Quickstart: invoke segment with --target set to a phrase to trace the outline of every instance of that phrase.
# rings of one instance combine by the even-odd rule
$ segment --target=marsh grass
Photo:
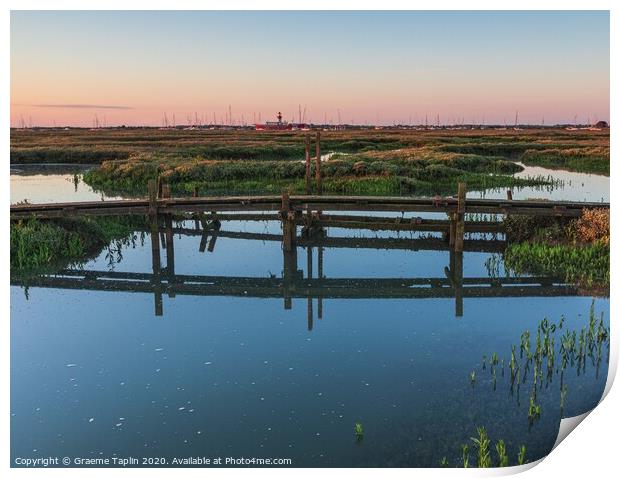
[[[596,316],[593,301],[590,307],[587,323],[579,331],[565,329],[565,316],[561,317],[558,323],[551,323],[546,317],[537,324],[534,352],[530,354],[530,331],[526,330],[521,335],[521,351],[519,359],[516,353],[516,345],[511,346],[509,366],[511,373],[509,388],[510,394],[514,396],[516,383],[516,395],[519,402],[519,386],[527,382],[531,383],[527,409],[527,418],[531,428],[539,419],[543,413],[538,394],[543,387],[548,388],[554,383],[554,376],[559,375],[559,412],[563,415],[568,393],[568,385],[563,381],[565,372],[569,367],[575,369],[577,377],[585,373],[588,363],[595,369],[596,378],[603,359],[603,349],[607,347],[607,363],[609,359],[609,332],[602,315]],[[493,378],[493,391],[496,391],[494,367],[490,367]],[[560,347],[555,347],[556,339]],[[494,351],[492,357],[497,356]]]
[[[115,128],[92,131],[86,129],[21,131],[11,130],[11,163],[96,163],[101,165],[84,176],[87,183],[103,191],[145,194],[147,180],[161,175],[178,194],[191,193],[196,186],[205,194],[224,192],[270,192],[285,183],[301,193],[304,174],[303,156],[305,132],[265,132],[245,130],[195,130],[143,128]],[[325,185],[330,193],[391,194],[455,194],[458,181],[467,181],[470,191],[501,187],[550,186],[549,178],[516,178],[512,175],[523,168],[514,162],[528,151],[568,151],[574,161],[580,161],[574,152],[605,155],[609,144],[609,132],[570,132],[552,129],[517,131],[477,130],[448,131],[376,130],[322,131],[322,152],[336,154],[323,163]]]
[[[576,284],[585,290],[589,290],[598,294],[606,294],[610,283],[610,218],[608,209],[596,208],[584,210],[581,217],[577,219],[545,218],[514,215],[506,217],[503,222],[509,244],[503,255],[505,269],[508,273],[540,275],[560,278],[567,282]]]
[[[134,238],[133,232],[145,219],[137,217],[98,217],[92,218],[41,220],[35,219],[12,221],[10,225],[11,277],[25,277],[42,273],[48,273],[67,266],[79,264],[98,254],[106,248],[110,261],[118,262],[122,250],[121,246]]]

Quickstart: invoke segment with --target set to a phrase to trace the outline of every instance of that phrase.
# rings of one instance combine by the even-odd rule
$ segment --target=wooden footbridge
[[[298,225],[308,228],[337,227],[343,228],[366,229],[410,230],[442,233],[456,251],[462,251],[465,232],[502,232],[501,222],[467,220],[467,216],[480,214],[496,216],[515,215],[525,215],[559,217],[579,217],[585,208],[610,208],[608,203],[532,200],[513,200],[509,191],[507,199],[466,199],[466,184],[460,182],[457,197],[414,198],[408,197],[339,196],[308,195],[254,196],[198,197],[171,198],[169,185],[150,180],[149,185],[149,198],[121,200],[41,204],[19,204],[11,206],[10,213],[12,219],[32,217],[41,218],[54,218],[97,215],[148,215],[156,227],[158,219],[192,213],[202,214],[208,213],[221,219],[255,220],[276,219],[283,221],[283,249],[290,250],[293,246]],[[417,217],[404,218],[405,213],[440,213],[448,215],[448,220],[436,220]],[[400,218],[376,216],[380,212],[400,212],[404,216]],[[375,215],[354,215],[354,213],[370,212]],[[327,214],[334,211],[341,214]]]
[[[313,300],[318,301],[318,318],[322,318],[323,299],[398,298],[455,298],[455,316],[463,315],[463,297],[524,297],[577,295],[574,285],[546,277],[463,277],[463,251],[500,252],[505,246],[505,238],[499,239],[503,230],[502,221],[488,220],[488,216],[525,215],[556,217],[579,217],[585,208],[610,208],[608,203],[531,200],[513,200],[510,191],[506,199],[466,199],[466,184],[460,183],[457,197],[414,198],[406,197],[327,196],[320,194],[320,178],[316,195],[246,196],[171,198],[169,185],[149,181],[149,199],[41,204],[20,204],[10,206],[11,220],[33,217],[43,219],[81,216],[118,215],[147,215],[152,251],[152,273],[64,270],[55,274],[29,279],[27,284],[12,284],[52,288],[154,293],[156,315],[163,315],[163,295],[234,296],[284,299],[284,308],[291,309],[293,298],[308,299],[308,329],[313,325]],[[200,236],[199,252],[213,252],[218,238],[275,241],[282,243],[283,265],[281,277],[234,277],[185,275],[176,273],[174,263],[174,235]],[[323,273],[323,252],[325,248],[364,248],[450,251],[449,262],[439,276],[427,278],[392,278],[378,279],[356,278],[326,278]],[[408,238],[355,237],[329,237],[325,231],[329,228],[406,231],[429,234]],[[282,234],[221,230],[221,223],[228,221],[270,221],[282,221]],[[305,247],[307,254],[306,278],[297,265],[297,247]],[[412,216],[405,213],[439,213],[447,215],[448,219],[432,219]],[[318,252],[318,275],[313,277],[313,250]],[[165,248],[166,266],[161,265],[161,247]],[[187,227],[188,218],[194,223],[194,227]],[[474,219],[478,214],[486,219]]]

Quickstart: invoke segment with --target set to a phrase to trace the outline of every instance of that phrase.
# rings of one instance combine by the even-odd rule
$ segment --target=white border
[[[1,86],[5,92],[2,104],[2,142],[5,161],[5,187],[0,189],[0,201],[6,205],[10,203],[8,170],[10,107],[9,65],[10,61],[10,10],[36,10],[55,9],[96,10],[160,9],[164,10],[201,9],[224,10],[318,10],[396,10],[400,9],[441,10],[610,10],[611,57],[610,61],[611,81],[611,178],[615,177],[617,168],[614,164],[620,160],[616,150],[618,132],[614,127],[618,122],[617,106],[618,62],[618,33],[620,29],[620,2],[611,0],[567,1],[537,0],[505,1],[477,0],[466,2],[456,0],[412,1],[393,0],[348,2],[339,0],[290,1],[272,0],[259,2],[248,0],[208,1],[186,0],[167,1],[163,0],[139,1],[125,0],[92,0],[87,3],[74,0],[25,0],[19,1],[9,0],[4,2],[0,15],[2,64]],[[558,448],[536,466],[500,470],[456,469],[363,469],[353,471],[358,477],[374,476],[378,473],[403,476],[418,474],[429,476],[501,475],[530,469],[528,476],[562,475],[567,477],[588,474],[592,476],[610,476],[613,469],[618,469],[615,440],[615,427],[619,422],[620,393],[616,386],[579,426],[579,430],[569,435]],[[318,473],[315,469],[214,469],[99,469],[39,469],[35,470],[15,469],[7,470],[11,476],[18,476],[45,473],[50,476],[108,476],[120,473],[124,476],[166,476],[179,473],[197,476],[214,475],[229,476],[244,472],[266,477],[290,475],[309,477]],[[4,452],[1,467],[8,468],[10,463],[9,432],[9,360],[10,356],[9,303],[9,245],[8,236],[9,212],[7,207],[3,211],[4,232],[0,251],[3,267],[4,286],[2,290],[4,317],[2,382],[5,386],[1,395],[0,414],[2,426],[1,444]],[[612,249],[611,353],[609,389],[617,370],[618,357],[617,320],[615,316],[615,277],[619,269],[617,256]],[[616,238],[618,213],[612,206],[612,236]],[[325,476],[335,476],[347,471],[338,469],[323,469],[318,471]],[[611,203],[616,203],[618,191],[611,187]]]

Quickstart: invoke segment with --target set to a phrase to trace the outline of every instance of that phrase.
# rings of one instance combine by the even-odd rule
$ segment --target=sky
[[[11,125],[55,126],[129,125],[162,125],[165,113],[169,124],[206,123],[249,123],[274,119],[279,110],[287,121],[299,121],[299,108],[304,122],[372,124],[438,123],[515,124],[533,124],[584,123],[610,119],[609,12],[509,12],[447,12],[419,11],[397,12],[303,12],[45,11],[12,11],[11,16]]]

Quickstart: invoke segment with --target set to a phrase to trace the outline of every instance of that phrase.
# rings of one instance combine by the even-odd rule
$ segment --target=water
[[[588,360],[585,373],[570,365],[536,393],[543,412],[532,425],[527,419],[532,377],[511,394],[509,364],[511,345],[519,345],[522,331],[530,330],[534,349],[536,326],[544,316],[556,323],[565,315],[564,330],[582,330],[593,298],[574,294],[533,297],[542,286],[534,284],[517,297],[478,297],[489,290],[488,261],[499,257],[492,252],[466,252],[462,255],[463,297],[461,305],[446,278],[459,259],[446,250],[393,250],[389,238],[416,238],[415,233],[376,233],[330,229],[327,237],[373,237],[386,240],[382,249],[320,248],[312,248],[312,286],[306,287],[299,277],[309,278],[308,249],[298,246],[293,274],[278,241],[228,238],[225,231],[281,234],[278,222],[225,221],[211,251],[200,252],[201,235],[174,234],[174,273],[184,281],[168,287],[164,268],[162,286],[153,274],[150,235],[140,230],[120,249],[106,249],[82,268],[105,273],[98,280],[60,275],[47,283],[14,284],[11,288],[11,457],[163,457],[169,465],[176,456],[291,458],[293,466],[437,466],[444,455],[452,466],[460,466],[461,445],[475,435],[477,426],[485,426],[493,442],[504,438],[512,464],[520,444],[526,444],[528,461],[543,457],[555,443],[560,419],[560,380],[569,387],[563,416],[574,416],[593,408],[601,397],[607,377],[607,348],[603,348],[598,371]],[[72,172],[44,177],[61,200],[77,200],[90,193],[81,182],[73,193]],[[16,184],[30,200],[46,197],[39,189],[25,189],[28,176],[12,175],[12,198]],[[494,351],[504,360],[504,376],[498,364],[495,391],[488,361]],[[597,297],[594,310],[609,318],[609,300]],[[433,279],[436,287],[408,285],[410,279]],[[362,423],[365,438],[356,441],[354,424]],[[365,289],[347,284],[362,284],[358,279],[378,279]],[[167,249],[162,249],[161,266],[167,266]],[[193,220],[174,225],[193,229]],[[473,387],[469,377],[474,369],[477,377]],[[123,274],[105,279],[109,270]],[[496,271],[505,276],[500,258]],[[320,269],[325,283],[315,280]],[[291,309],[284,308],[289,294]]]
[[[83,201],[97,201],[107,199],[120,199],[120,197],[106,195],[95,191],[82,180],[82,174],[94,166],[84,165],[67,165],[63,164],[39,165],[11,165],[10,178],[10,198],[11,204],[27,200],[32,203],[37,203]]]
[[[507,189],[513,190],[513,199],[540,199],[593,202],[610,202],[610,184],[608,176],[582,173],[560,170],[553,170],[545,168],[525,165],[518,163],[525,168],[522,172],[516,173],[515,177],[523,178],[540,176],[552,178],[559,183],[553,185],[517,188],[497,188],[491,191],[475,192],[470,192],[467,197],[492,198],[506,198]]]

